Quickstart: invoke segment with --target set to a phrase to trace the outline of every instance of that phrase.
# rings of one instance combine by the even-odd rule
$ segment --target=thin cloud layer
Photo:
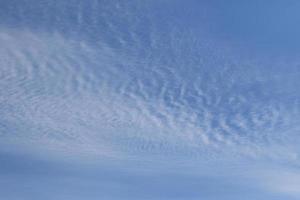
[[[29,151],[34,154],[46,151],[56,154],[80,157],[95,155],[99,158],[109,158],[124,160],[150,160],[158,163],[160,159],[181,162],[186,159],[191,163],[222,162],[226,165],[241,158],[248,159],[264,160],[298,166],[300,120],[299,63],[297,59],[284,60],[284,56],[275,59],[271,56],[240,55],[235,43],[215,34],[214,26],[218,26],[213,7],[210,3],[189,1],[185,4],[179,2],[159,1],[134,1],[126,3],[119,1],[31,1],[0,2],[0,16],[2,20],[0,24],[0,112],[0,150],[6,149],[16,152]],[[271,185],[278,192],[300,194],[292,182],[285,187]],[[276,183],[280,182],[281,178],[276,179]],[[213,27],[210,22],[216,23]]]

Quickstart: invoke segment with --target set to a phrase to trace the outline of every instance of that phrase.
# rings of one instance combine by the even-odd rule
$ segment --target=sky
[[[113,200],[253,200],[295,200],[300,198],[300,78],[299,41],[300,2],[296,0],[226,0],[134,0],[128,1],[112,0],[0,0],[0,195],[4,200],[94,200],[98,199]]]

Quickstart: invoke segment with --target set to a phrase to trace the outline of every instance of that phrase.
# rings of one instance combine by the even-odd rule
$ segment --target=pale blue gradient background
[[[0,199],[10,200],[121,199],[244,200],[252,199],[277,200],[281,199],[292,200],[300,198],[299,144],[300,118],[300,62],[299,58],[300,42],[299,38],[300,2],[291,0],[240,1],[236,0],[198,1],[160,0],[154,1],[76,0],[1,0],[0,8]]]

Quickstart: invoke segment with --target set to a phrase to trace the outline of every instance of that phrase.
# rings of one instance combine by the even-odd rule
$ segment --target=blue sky
[[[244,199],[292,200],[300,198],[299,142],[300,120],[300,73],[298,28],[300,3],[296,0],[258,1],[219,0],[215,1],[177,0],[138,1],[66,0],[2,0],[0,4],[0,191],[2,198],[9,200],[30,199],[62,200],[69,199],[146,199],[225,200]]]

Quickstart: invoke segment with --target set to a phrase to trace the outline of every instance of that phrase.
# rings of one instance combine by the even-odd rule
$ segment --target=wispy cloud
[[[7,112],[2,116],[3,138],[24,141],[48,141],[51,145],[62,144],[69,147],[76,143],[81,144],[89,151],[102,152],[113,151],[156,152],[175,151],[200,152],[207,148],[212,152],[228,148],[231,152],[242,153],[252,149],[252,155],[257,153],[255,149],[268,149],[265,145],[275,145],[286,140],[284,133],[297,129],[298,111],[297,105],[289,104],[279,99],[271,100],[273,87],[265,88],[261,81],[256,79],[257,67],[247,73],[247,77],[243,77],[243,69],[235,65],[230,67],[223,64],[224,60],[217,55],[210,58],[203,56],[206,61],[202,64],[198,57],[197,46],[194,46],[195,50],[178,60],[172,57],[170,51],[163,59],[155,57],[145,58],[112,49],[104,41],[101,47],[92,46],[84,41],[69,40],[59,33],[51,35],[44,33],[36,34],[29,31],[19,31],[2,29],[1,37],[2,71],[2,110]],[[184,45],[192,45],[188,39]],[[164,65],[164,58],[169,62]],[[29,130],[26,135],[23,130]],[[153,50],[153,54],[160,53]],[[271,79],[266,73],[266,78]],[[276,80],[270,80],[276,84]]]
[[[223,13],[226,18],[226,11],[214,7],[214,3],[191,1],[184,3],[177,1],[126,1],[71,0],[37,1],[33,0],[7,1],[0,1],[0,157],[2,152],[29,152],[36,156],[75,157],[83,163],[88,161],[84,157],[92,156],[92,161],[118,165],[117,169],[109,171],[107,180],[121,174],[128,173],[124,182],[114,182],[107,186],[109,195],[113,189],[125,186],[136,192],[130,185],[147,190],[146,195],[157,198],[153,193],[162,193],[161,186],[168,192],[167,198],[178,196],[171,194],[174,189],[184,197],[190,192],[191,199],[202,194],[214,198],[211,188],[229,186],[233,195],[234,188],[267,191],[273,194],[286,195],[292,198],[299,196],[299,173],[290,166],[299,166],[300,96],[298,89],[300,85],[299,59],[288,55],[275,58],[266,53],[260,55],[251,52],[249,42],[243,48],[239,46],[242,38],[239,27],[225,29],[226,19],[220,19],[217,13]],[[158,184],[158,174],[165,174],[165,178]],[[97,180],[85,180],[95,188]],[[139,183],[148,180],[149,184],[140,187]],[[217,34],[220,27],[224,29],[224,34]],[[197,184],[205,188],[199,193]],[[186,189],[191,182],[195,188]],[[144,198],[143,194],[138,194],[135,198]],[[130,172],[130,168],[143,171]],[[173,187],[167,186],[174,179]],[[97,169],[91,173],[97,177]],[[219,189],[224,196],[227,191]],[[179,183],[182,178],[189,181]],[[232,36],[224,38],[229,32]],[[100,169],[108,170],[110,166]],[[129,176],[136,177],[132,181]]]

